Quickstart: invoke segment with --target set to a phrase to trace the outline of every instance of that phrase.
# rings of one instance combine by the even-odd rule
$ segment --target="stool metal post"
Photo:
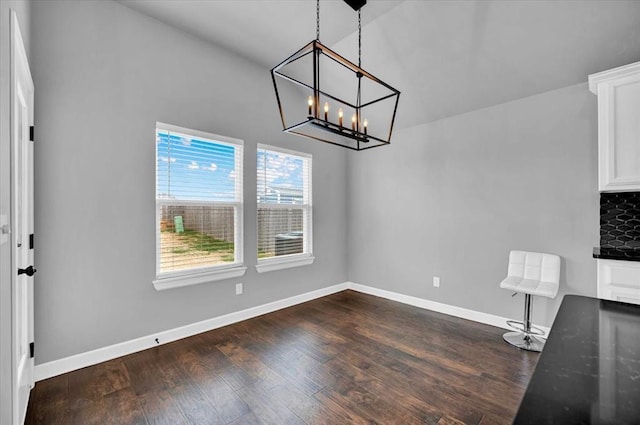
[[[529,333],[531,329],[531,295],[529,294],[525,294],[525,301],[524,316],[523,320],[524,328],[524,332]]]
[[[507,321],[508,325],[519,330],[515,332],[508,332],[503,335],[503,339],[510,344],[519,348],[530,351],[541,352],[544,346],[545,340],[537,336],[543,335],[542,331],[531,326],[532,297],[531,294],[525,294],[525,305],[523,322],[511,321]]]

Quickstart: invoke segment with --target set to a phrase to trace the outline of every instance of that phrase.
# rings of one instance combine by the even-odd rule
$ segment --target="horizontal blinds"
[[[196,201],[205,202],[241,202],[241,162],[237,160],[236,152],[241,151],[242,146],[187,135],[164,130],[157,129],[157,181],[156,198],[162,200]]]
[[[311,208],[312,204],[311,189],[311,156],[259,145],[257,153],[257,198],[258,256],[259,260],[281,256],[298,254],[310,252],[311,222]]]
[[[158,274],[194,270],[238,262],[238,219],[242,205],[242,145],[225,141],[217,140],[216,136],[206,137],[189,134],[187,130],[177,131],[159,126],[156,131],[156,160],[157,166],[156,199],[158,219],[157,244]]]

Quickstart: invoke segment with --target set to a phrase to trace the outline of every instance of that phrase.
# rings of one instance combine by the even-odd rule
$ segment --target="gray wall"
[[[497,287],[505,272],[509,249],[552,252],[564,257],[561,291],[556,301],[537,299],[533,311],[537,323],[550,325],[563,293],[595,294],[595,264],[590,251],[598,241],[598,195],[596,183],[596,98],[582,84],[396,132],[391,146],[348,155],[342,149],[281,134],[268,71],[233,54],[192,37],[111,1],[79,2],[50,1],[33,3],[33,55],[38,143],[36,153],[36,265],[36,331],[38,364],[335,284],[346,280],[501,316],[520,317],[522,302]],[[245,277],[160,292],[152,288],[155,268],[154,197],[154,127],[156,120],[245,140],[245,262],[249,267]],[[314,265],[258,275],[253,267],[256,263],[255,144],[267,143],[314,154]],[[234,283],[245,283],[245,295],[234,296]],[[435,290],[430,282],[433,275],[442,277],[442,287]]]
[[[535,298],[533,310],[534,322],[550,326],[564,293],[596,296],[596,262],[591,256],[593,247],[598,244],[598,221],[596,96],[590,93],[585,83],[398,131],[388,147],[348,155],[349,192],[348,223],[349,281],[496,315],[517,318],[522,316],[522,297],[512,299],[509,292],[499,288],[499,282],[505,277],[509,251],[515,249],[555,253],[563,258],[560,291],[556,300]],[[441,288],[433,288],[432,276],[441,276]]]
[[[1,0],[0,5],[0,150],[0,215],[6,215],[10,222],[11,213],[10,200],[10,166],[11,150],[9,121],[10,113],[10,10],[16,11],[27,56],[31,59],[30,39],[31,5],[28,1]],[[11,333],[11,254],[9,242],[0,245],[0,423],[5,424],[11,421]]]
[[[45,1],[33,5],[33,46],[36,93],[36,122],[38,137],[36,156],[36,261],[38,268],[36,283],[36,316],[37,364],[57,359],[332,285],[346,280],[346,154],[343,150],[282,134],[269,72],[220,48],[212,46],[111,1]],[[245,264],[250,267],[242,278],[158,292],[151,285],[155,275],[154,190],[156,120],[245,140],[244,178],[245,182]],[[256,262],[256,143],[266,143],[313,154],[314,252],[317,256],[314,265],[257,275],[254,266]],[[235,297],[234,284],[243,281],[245,294]]]

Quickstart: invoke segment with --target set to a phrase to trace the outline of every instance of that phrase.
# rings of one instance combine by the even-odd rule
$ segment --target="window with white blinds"
[[[307,154],[264,145],[258,145],[257,156],[257,195],[258,271],[269,271],[268,265],[263,270],[259,266],[286,262],[290,263],[302,258],[312,258],[312,200],[311,179],[312,156]],[[295,265],[309,264],[309,261]]]
[[[243,212],[242,169],[243,141],[160,123],[156,124],[156,270],[158,280],[206,273],[242,265],[242,216]]]

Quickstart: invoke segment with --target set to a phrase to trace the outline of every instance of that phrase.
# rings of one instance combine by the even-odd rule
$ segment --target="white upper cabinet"
[[[589,89],[598,96],[599,191],[640,191],[640,61],[628,65],[590,75],[589,80]]]

